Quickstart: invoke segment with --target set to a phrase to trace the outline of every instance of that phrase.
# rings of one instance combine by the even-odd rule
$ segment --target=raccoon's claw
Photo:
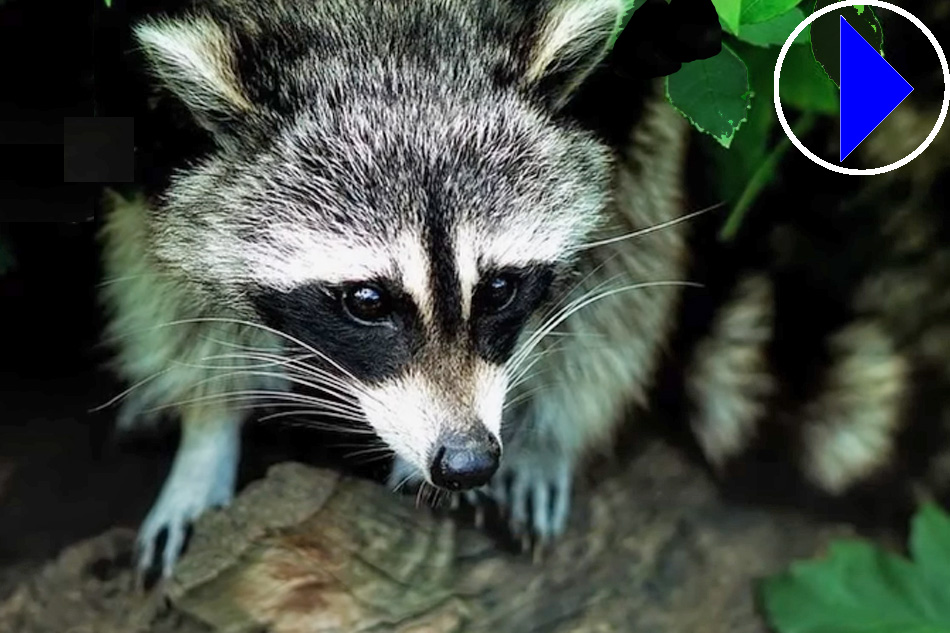
[[[573,469],[569,460],[550,455],[529,454],[514,454],[508,466],[504,464],[488,485],[467,496],[468,501],[477,507],[488,497],[503,511],[507,513],[511,535],[528,543],[532,541],[542,544],[546,544],[562,534],[566,526],[570,505]]]
[[[147,584],[146,579],[156,575],[166,578],[170,577],[173,569],[185,546],[192,524],[205,510],[227,504],[232,496],[229,491],[201,485],[199,482],[192,482],[188,489],[183,489],[167,485],[141,526],[136,541],[136,550],[138,581],[141,587]]]
[[[137,576],[137,582],[140,588],[144,588],[151,583],[151,579],[157,576],[168,578],[186,542],[191,520],[182,518],[173,520],[163,523],[158,519],[146,521],[141,527],[136,542]]]
[[[532,468],[516,470],[509,477],[508,490],[497,496],[501,503],[507,502],[513,534],[528,534],[543,542],[549,541],[564,531],[570,504],[571,484],[571,471],[565,462],[548,468]]]
[[[179,449],[171,470],[157,500],[141,525],[136,542],[139,584],[143,585],[156,572],[164,578],[170,577],[177,561],[185,546],[191,525],[207,509],[228,505],[234,496],[239,442],[238,426],[217,428],[214,433],[204,433],[197,437],[186,435]]]

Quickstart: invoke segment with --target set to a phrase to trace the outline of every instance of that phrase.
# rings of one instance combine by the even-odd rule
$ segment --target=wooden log
[[[645,632],[762,633],[768,630],[755,608],[754,580],[785,567],[792,559],[819,554],[832,536],[846,534],[846,528],[817,524],[799,515],[724,505],[706,475],[673,450],[657,444],[595,486],[578,489],[569,531],[540,561],[503,549],[483,532],[448,515],[417,507],[413,498],[396,496],[377,484],[294,463],[273,466],[265,479],[250,484],[228,509],[208,513],[197,522],[190,546],[165,590],[172,607],[169,612],[147,607],[142,598],[127,590],[132,578],[126,561],[112,565],[111,578],[96,580],[89,567],[126,556],[132,535],[123,531],[74,547],[33,579],[31,590],[0,605],[0,629],[28,633],[174,631],[191,633],[202,629],[230,633],[570,633]],[[75,624],[85,617],[89,624],[70,629],[36,616],[35,604],[50,612],[69,604]],[[75,615],[78,601],[101,605],[110,591],[113,602],[94,610],[97,616]],[[4,629],[4,618],[17,611],[35,614],[19,621],[20,628]],[[70,584],[84,588],[72,602],[62,595]],[[44,587],[42,578],[60,578]]]

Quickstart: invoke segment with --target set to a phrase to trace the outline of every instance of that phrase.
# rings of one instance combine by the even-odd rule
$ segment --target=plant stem
[[[752,175],[743,190],[719,234],[719,240],[728,242],[734,238],[747,212],[751,208],[761,192],[766,188],[771,181],[775,171],[791,144],[790,138],[784,137],[775,147]],[[806,112],[798,119],[793,127],[796,136],[800,137],[806,134],[814,125],[817,119],[815,114]]]

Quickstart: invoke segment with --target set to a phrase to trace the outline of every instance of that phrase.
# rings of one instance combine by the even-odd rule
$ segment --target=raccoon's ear
[[[190,17],[182,19],[152,19],[139,24],[134,29],[135,38],[144,51],[153,72],[162,84],[187,106],[199,124],[215,134],[219,134],[227,124],[251,113],[254,109],[238,76],[236,54],[236,45],[233,35],[219,24],[207,18]]]
[[[606,55],[611,39],[619,28],[626,9],[625,0],[556,0],[543,18],[530,54],[524,79],[527,85],[548,97],[557,109],[568,101],[575,90]]]

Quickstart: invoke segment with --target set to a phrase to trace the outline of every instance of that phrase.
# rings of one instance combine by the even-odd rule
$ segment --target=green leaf
[[[773,71],[778,52],[775,48],[759,48],[743,42],[735,42],[733,50],[743,60],[747,67],[751,92],[750,107],[746,121],[737,132],[731,145],[726,149],[717,144],[708,148],[716,168],[714,181],[717,185],[717,193],[720,198],[731,203],[739,197],[750,179],[768,154],[770,135],[777,121],[772,101]]]
[[[915,563],[860,540],[834,543],[825,559],[793,564],[788,571],[765,581],[761,587],[761,595],[768,618],[779,633],[950,633],[950,518],[934,506],[927,506],[914,519],[911,547]]]
[[[761,23],[777,17],[787,12],[800,3],[800,0],[745,0],[742,4],[740,21],[743,25]]]
[[[914,558],[920,561],[921,565],[931,573],[933,580],[944,582],[950,588],[950,517],[936,505],[928,504],[915,516],[912,526],[910,545],[910,550]]]
[[[784,106],[791,106],[800,110],[832,115],[837,114],[839,106],[839,95],[837,87],[817,63],[808,47],[795,46],[790,48],[783,63],[780,79],[781,100]]]
[[[742,0],[712,0],[722,23],[727,30],[734,34],[739,32],[740,28],[740,21],[742,9]]]
[[[728,46],[724,45],[720,53],[709,59],[693,61],[683,65],[680,70],[668,77],[666,83],[668,99],[676,109],[686,116],[697,129],[713,136],[724,147],[729,147],[736,132],[746,119],[750,101],[748,73],[745,64]]]
[[[853,28],[870,44],[883,55],[883,45],[884,41],[883,30],[877,17],[870,7],[861,6],[860,11],[856,5],[836,10],[819,18],[812,23],[810,31],[811,44],[815,58],[835,84],[839,84],[840,46],[840,16],[844,17]],[[817,10],[833,4],[836,0],[818,0],[815,6]]]
[[[950,613],[950,517],[937,506],[928,504],[921,509],[913,520],[909,548],[912,556],[917,562],[930,587],[939,589],[939,595],[934,595],[933,599],[939,602],[939,607],[945,612]]]
[[[111,8],[112,4],[112,0],[104,0],[104,3],[107,8]]]
[[[758,46],[765,47],[775,45],[783,45],[794,30],[805,18],[804,13],[798,8],[794,8],[789,11],[768,21],[755,24],[745,24],[741,26],[740,31],[737,35],[742,40]],[[806,44],[809,40],[809,29],[806,27],[795,40],[794,44]]]

